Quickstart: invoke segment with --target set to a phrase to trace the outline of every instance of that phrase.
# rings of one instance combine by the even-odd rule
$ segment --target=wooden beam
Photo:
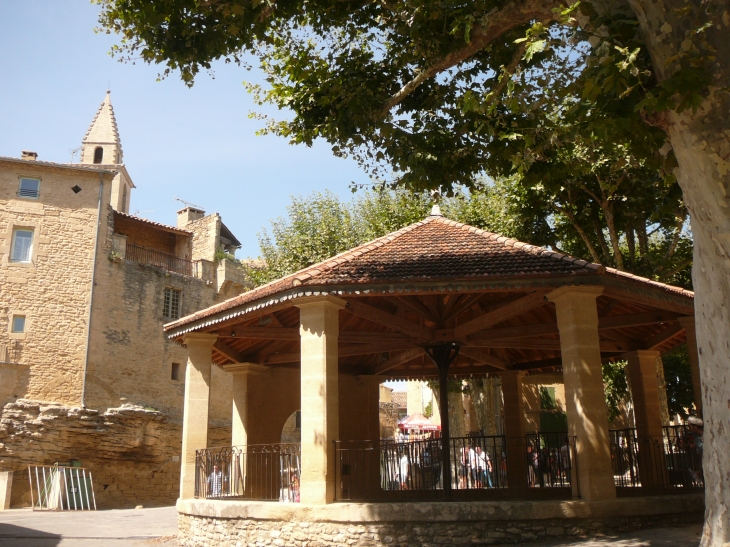
[[[554,350],[559,351],[561,347],[559,340],[536,339],[525,339],[521,338],[517,340],[492,340],[476,342],[470,342],[471,346],[483,348],[498,348],[521,349],[526,350],[530,349],[541,350]],[[628,351],[630,348],[616,342],[600,341],[600,347],[602,352],[615,352]]]
[[[220,340],[216,340],[214,344],[213,343],[213,348],[221,355],[232,362],[236,363],[241,361],[241,354]]]
[[[664,329],[646,341],[644,345],[644,349],[649,350],[654,349],[677,335],[685,329],[678,323],[675,323],[668,328]]]
[[[407,335],[400,333],[387,332],[367,331],[360,332],[358,331],[340,331],[338,341],[341,343],[372,343],[388,341],[415,342],[413,338]]]
[[[599,329],[604,329],[623,328],[637,326],[648,325],[665,322],[674,322],[679,314],[669,312],[648,312],[636,314],[622,315],[599,318]]]
[[[235,339],[239,338],[244,339],[269,340],[299,341],[300,337],[299,327],[287,328],[245,327],[239,327],[226,332],[219,334],[220,338]],[[339,335],[339,342],[343,343],[369,343],[386,340],[394,340],[407,341],[413,338],[401,333],[369,331],[341,331]]]
[[[483,365],[456,366],[452,365],[449,370],[449,377],[472,376],[482,376],[491,375],[496,376],[500,369],[484,364]],[[435,367],[417,367],[397,370],[385,375],[390,377],[407,379],[438,378],[438,371]]]
[[[374,367],[373,372],[374,375],[380,375],[396,367],[422,356],[425,352],[424,348],[417,347],[419,348],[412,348],[390,358]]]
[[[485,293],[478,293],[474,294],[468,294],[461,298],[459,302],[454,304],[454,305],[449,311],[445,311],[444,314],[443,321],[447,322],[467,310],[485,296]]]
[[[461,347],[459,354],[477,361],[491,366],[497,369],[506,370],[509,368],[507,363],[496,357],[478,348],[470,347]]]
[[[415,337],[425,341],[431,341],[433,338],[433,333],[430,329],[403,319],[394,315],[354,299],[350,299],[347,303],[346,309],[352,313],[370,321],[386,326]]]
[[[392,298],[396,303],[408,309],[417,315],[421,316],[430,321],[436,322],[437,318],[433,316],[431,310],[426,306],[415,296],[406,297],[400,296]]]
[[[552,358],[534,361],[519,363],[514,364],[511,368],[513,370],[529,370],[562,367],[562,357],[555,357],[557,358]]]
[[[343,347],[338,349],[338,358],[349,357],[383,353],[394,351],[408,350],[413,348],[412,344],[397,341],[389,344],[357,345]],[[248,356],[247,360],[269,364],[293,363],[301,361],[301,352],[289,352],[285,353],[276,353],[266,356],[256,355]]]
[[[295,327],[291,328],[275,327],[234,327],[229,331],[226,329],[218,335],[222,338],[243,338],[269,340],[299,340],[300,335],[299,328]]]
[[[454,334],[457,339],[464,339],[469,335],[485,329],[531,310],[542,306],[548,303],[544,296],[546,291],[536,291],[478,317],[459,326],[454,328]]]
[[[477,334],[472,335],[468,337],[468,343],[478,343],[484,341],[527,337],[544,335],[559,334],[557,323],[540,323],[493,329]],[[619,328],[648,325],[676,320],[677,314],[669,312],[648,312],[637,314],[629,314],[600,318],[598,330],[607,330]]]

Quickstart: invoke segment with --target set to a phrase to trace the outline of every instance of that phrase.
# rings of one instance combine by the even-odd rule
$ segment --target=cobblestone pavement
[[[174,507],[132,510],[115,510],[91,512],[66,512],[60,513],[38,512],[22,509],[0,512],[0,546],[5,547],[179,547],[175,538],[177,513]],[[698,547],[702,526],[695,525],[686,527],[651,529],[587,540],[556,540],[524,544],[531,547]]]

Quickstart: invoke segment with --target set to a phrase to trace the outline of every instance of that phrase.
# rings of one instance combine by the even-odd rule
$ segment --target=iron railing
[[[84,468],[61,466],[28,466],[30,484],[31,502],[33,510],[96,510],[96,505],[91,472]]]
[[[15,340],[4,344],[0,344],[0,363],[18,364],[20,361],[22,346],[19,340]]]
[[[166,270],[188,276],[193,276],[193,263],[189,260],[172,254],[146,248],[130,243],[126,243],[126,259],[132,261],[162,268]]]
[[[621,489],[663,490],[690,489],[704,489],[701,440],[685,426],[663,427],[663,435],[661,439],[649,437],[637,437],[636,429],[610,430],[611,454],[615,485]]]
[[[547,434],[539,433],[519,438],[500,436],[474,436],[450,439],[450,446],[452,499],[492,499],[526,497],[572,498],[571,470],[575,468],[575,441],[564,433]],[[370,501],[381,501],[443,499],[447,494],[443,487],[442,439],[432,439],[408,442],[376,441],[339,441],[335,443],[337,500]],[[509,469],[508,462],[512,462],[513,468]]]
[[[299,443],[280,443],[232,447],[210,448],[196,451],[195,497],[210,499],[244,499],[268,501],[299,501],[299,484],[301,472],[301,448]]]

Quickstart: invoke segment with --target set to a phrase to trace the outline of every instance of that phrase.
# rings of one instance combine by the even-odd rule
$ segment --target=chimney
[[[38,154],[36,152],[24,150],[21,153],[21,158],[25,160],[31,161],[35,161],[37,158]]]
[[[177,212],[177,227],[184,229],[189,223],[204,217],[206,215],[204,210],[191,207],[187,207]]]

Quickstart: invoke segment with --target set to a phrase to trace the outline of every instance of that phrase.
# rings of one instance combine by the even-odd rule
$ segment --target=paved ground
[[[0,547],[177,547],[176,534],[177,513],[175,507],[164,507],[134,510],[116,510],[73,512],[34,512],[28,509],[17,509],[0,512]]]
[[[61,513],[39,512],[23,509],[0,512],[0,546],[5,547],[178,547],[175,537],[177,512],[174,507],[159,508],[134,510],[114,510],[91,512],[65,512]],[[653,529],[589,540],[567,541],[563,540],[525,544],[525,547],[698,547],[702,526]]]

